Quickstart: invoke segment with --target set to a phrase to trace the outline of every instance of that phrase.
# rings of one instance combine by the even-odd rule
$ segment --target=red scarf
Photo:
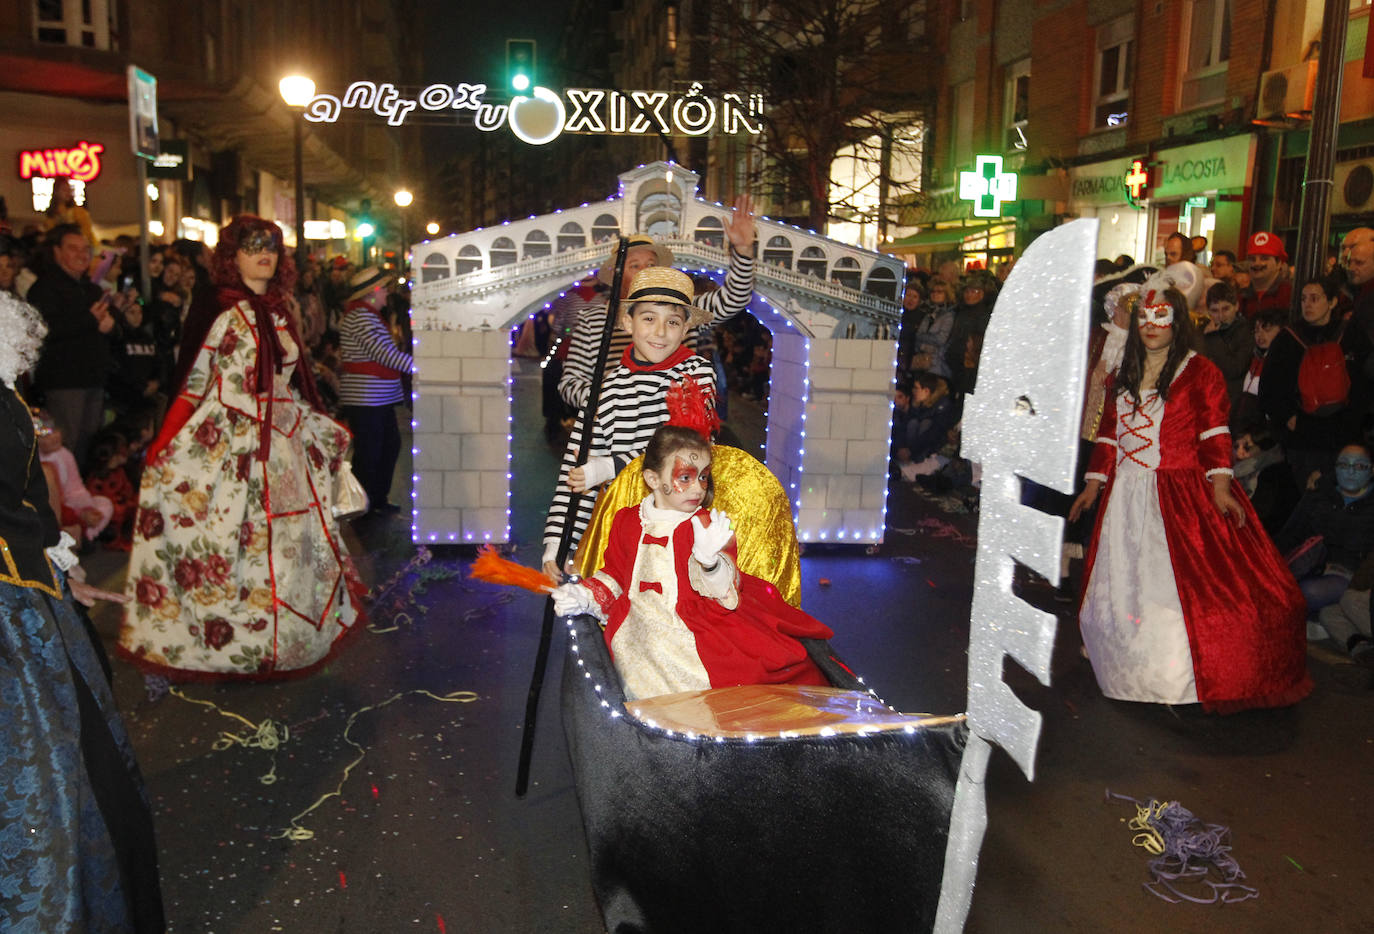
[[[260,439],[257,459],[266,462],[269,453],[274,401],[274,376],[282,371],[282,358],[285,352],[277,334],[274,315],[280,315],[286,322],[288,332],[300,351],[292,382],[305,400],[318,411],[324,411],[309,365],[306,349],[290,313],[285,295],[277,289],[260,296],[238,285],[220,287],[217,294],[220,307],[226,310],[246,300],[253,310],[255,330],[258,338],[254,391],[260,397],[266,394],[266,411],[260,426]]]

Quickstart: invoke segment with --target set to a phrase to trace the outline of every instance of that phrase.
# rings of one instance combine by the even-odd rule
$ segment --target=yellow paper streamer
[[[1143,807],[1137,805],[1137,816],[1128,821],[1128,828],[1137,832],[1132,839],[1133,845],[1141,847],[1153,855],[1161,855],[1165,848],[1162,836],[1156,828],[1150,824],[1150,820],[1158,821],[1165,810],[1173,806],[1174,802],[1162,802],[1151,800],[1149,804]]]
[[[210,708],[222,716],[240,721],[253,732],[247,736],[223,730],[212,746],[213,751],[222,751],[236,745],[248,748],[261,748],[273,753],[272,766],[267,773],[259,777],[261,784],[272,785],[277,779],[275,772],[275,753],[280,746],[289,740],[289,730],[287,726],[269,718],[265,718],[257,724],[239,714],[224,709],[212,702],[188,696],[177,687],[169,687],[169,693],[185,701]]]
[[[469,703],[478,700],[478,695],[471,691],[454,691],[444,695],[438,695],[424,689],[415,689],[395,694],[381,702],[361,708],[350,715],[343,732],[343,740],[358,749],[359,753],[345,768],[335,789],[321,796],[311,805],[290,819],[290,825],[272,839],[288,839],[294,841],[308,840],[314,838],[314,832],[298,823],[305,817],[331,798],[342,797],[342,790],[352,771],[366,757],[367,749],[350,738],[349,733],[357,718],[363,713],[383,708],[409,695],[419,694],[440,702],[457,703]]]

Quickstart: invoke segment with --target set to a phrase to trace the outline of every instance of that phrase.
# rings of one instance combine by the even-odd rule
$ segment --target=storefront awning
[[[969,237],[986,235],[995,227],[1005,226],[1008,222],[1000,221],[996,223],[963,227],[954,227],[925,231],[880,245],[883,251],[896,254],[926,252],[936,247],[957,245]]]

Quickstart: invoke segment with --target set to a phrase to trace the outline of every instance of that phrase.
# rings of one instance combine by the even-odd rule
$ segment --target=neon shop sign
[[[98,177],[102,169],[101,158],[104,148],[103,144],[83,141],[68,149],[50,149],[23,151],[19,153],[19,174],[21,179],[66,177],[84,183],[92,181]]]
[[[684,94],[662,91],[622,91],[569,87],[561,95],[538,85],[526,95],[512,97],[508,103],[485,102],[486,84],[429,84],[414,98],[404,97],[394,84],[355,80],[342,95],[317,94],[305,108],[305,120],[316,123],[335,123],[345,110],[375,113],[393,126],[401,126],[412,113],[448,114],[469,111],[477,129],[489,133],[506,126],[520,139],[535,146],[549,142],[563,133],[632,135],[649,134],[700,136],[716,130],[732,135],[743,133],[756,136],[763,132],[764,95],[724,93],[716,97],[706,95],[698,82]]]

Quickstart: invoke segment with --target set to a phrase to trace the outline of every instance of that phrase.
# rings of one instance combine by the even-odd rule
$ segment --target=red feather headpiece
[[[667,424],[689,428],[697,432],[709,443],[720,428],[720,421],[712,401],[695,377],[686,377],[671,385],[667,391],[666,402],[669,415]]]

